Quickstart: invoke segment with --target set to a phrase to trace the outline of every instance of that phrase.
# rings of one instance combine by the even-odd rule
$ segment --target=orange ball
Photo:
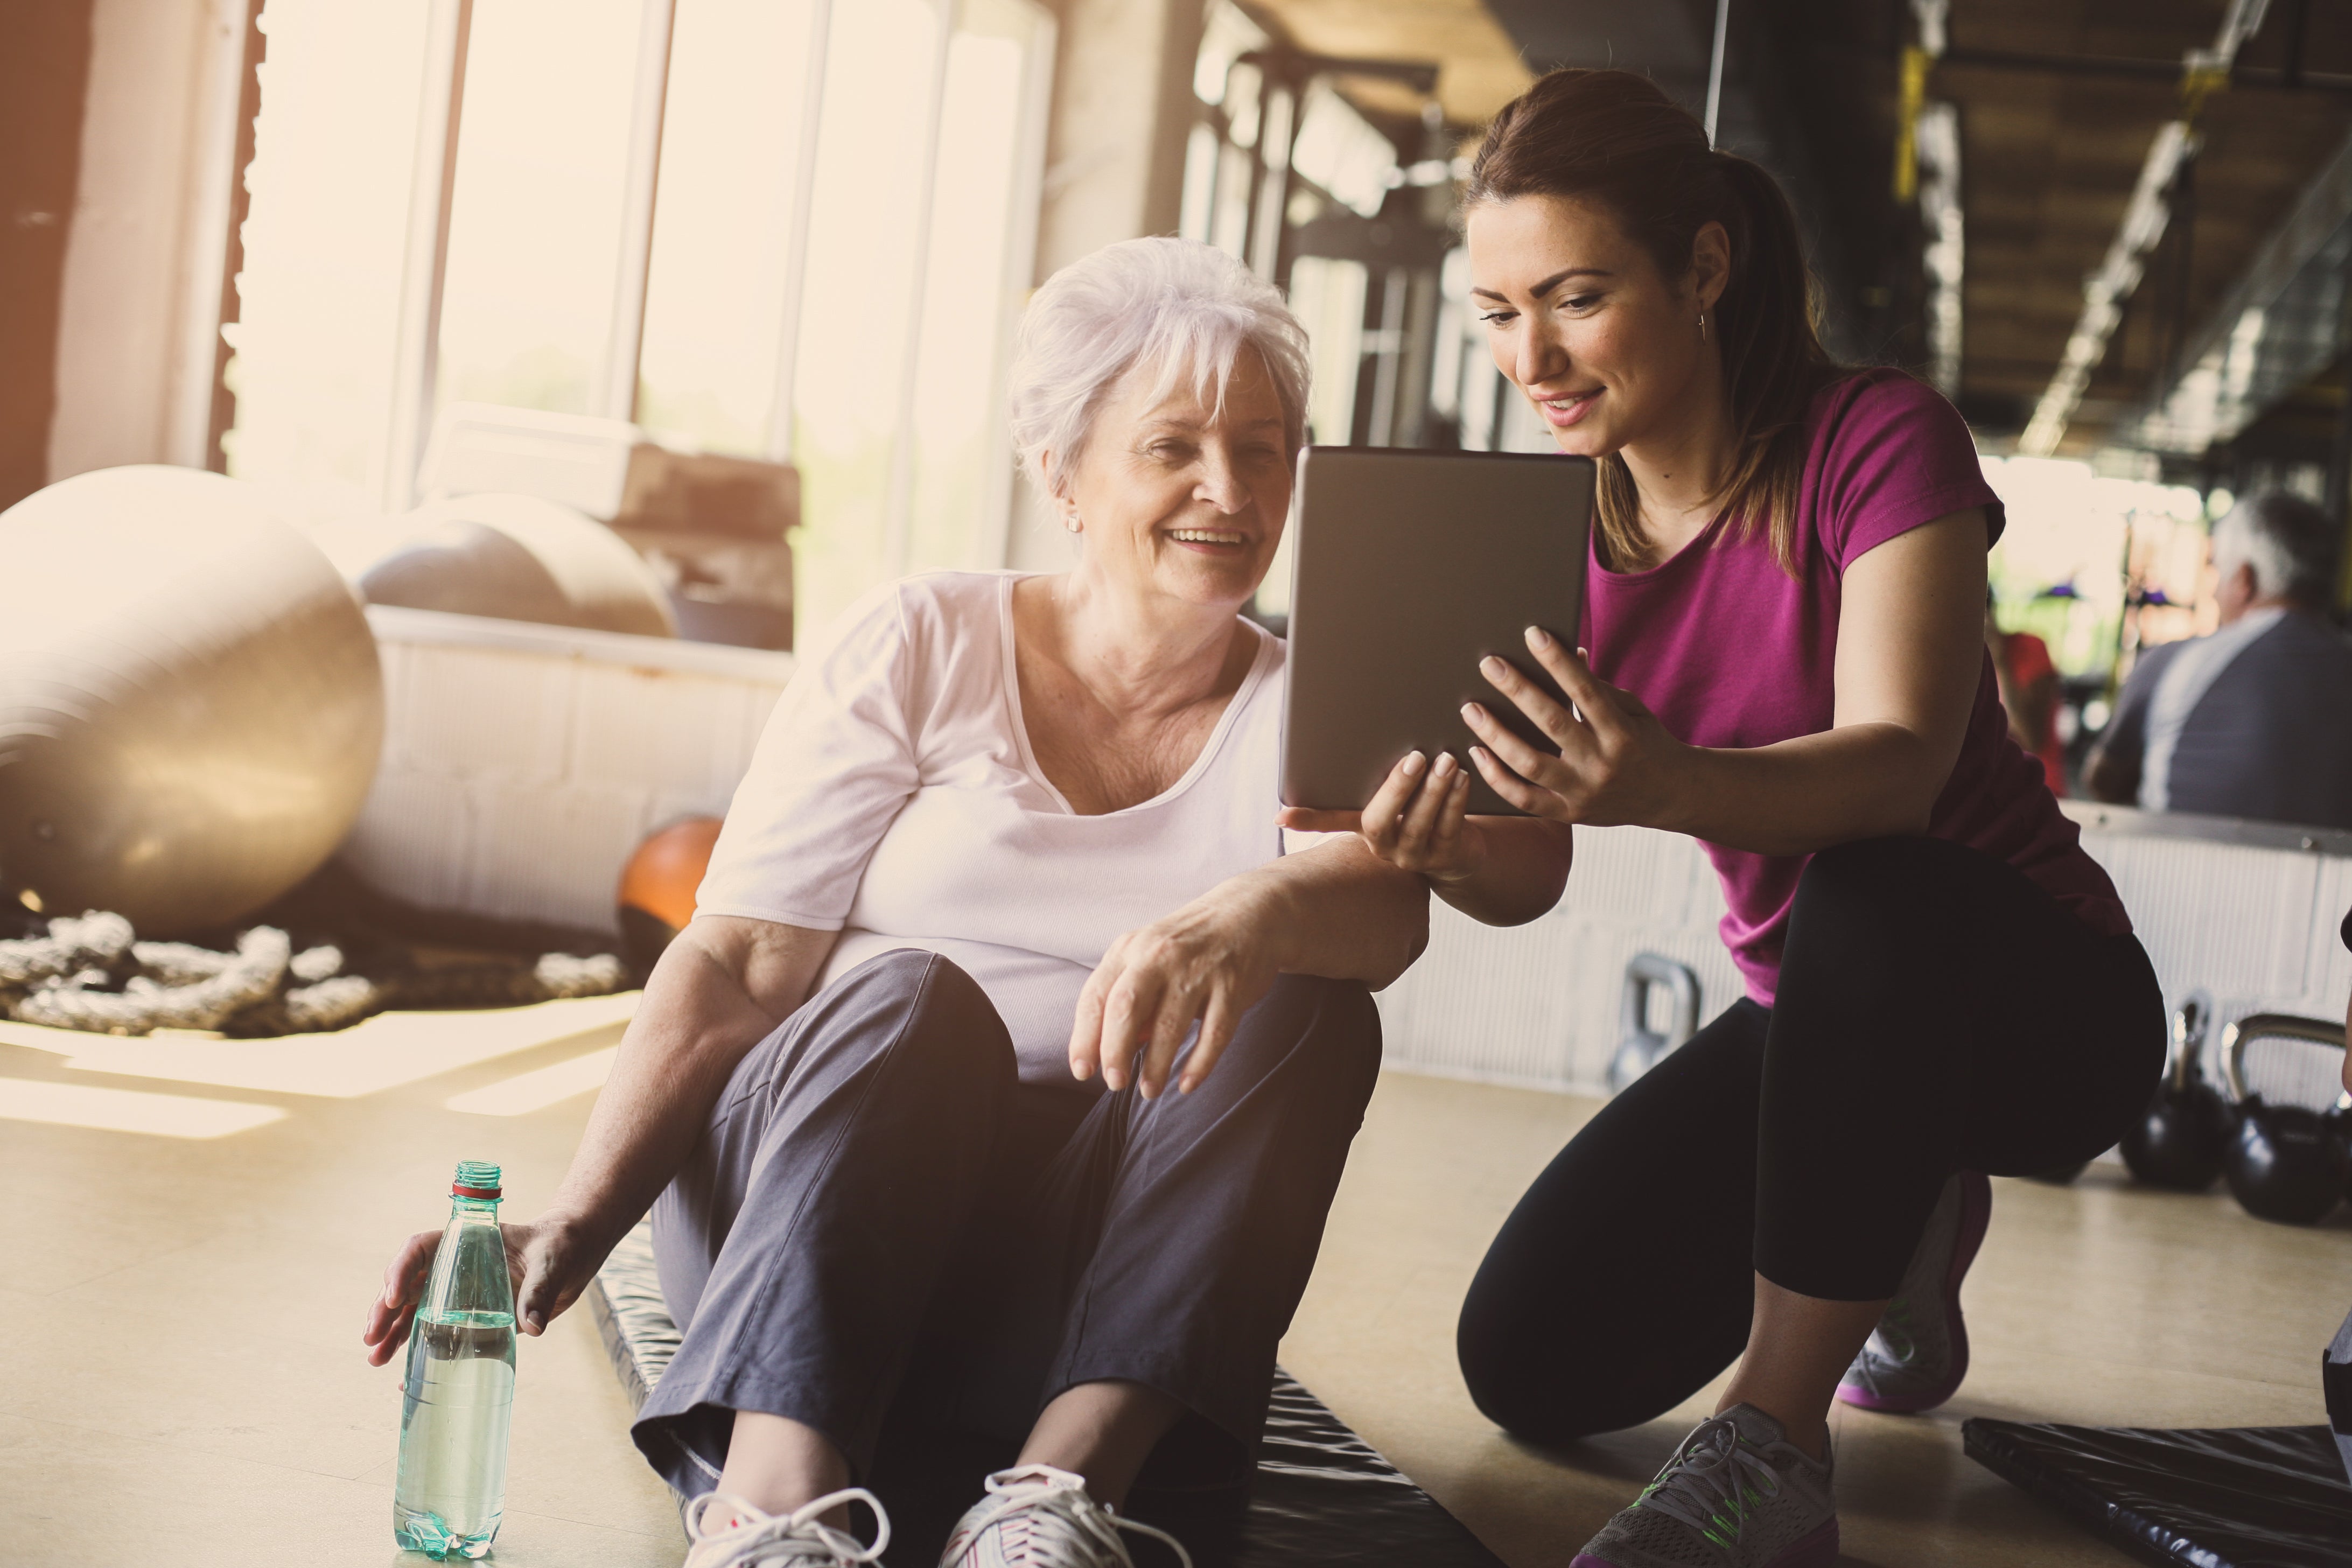
[[[648,836],[632,854],[623,871],[618,898],[621,928],[635,959],[647,967],[695,912],[696,896],[722,824],[719,818],[695,816],[674,822]]]

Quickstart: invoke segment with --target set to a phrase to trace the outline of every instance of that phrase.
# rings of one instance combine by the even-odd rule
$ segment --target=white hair
[[[2226,578],[2241,563],[2251,568],[2258,597],[2324,603],[2328,593],[2335,541],[2325,512],[2310,502],[2289,492],[2275,490],[2251,496],[2236,504],[2215,526],[2212,547],[2215,567]]]
[[[1287,452],[1294,458],[1304,440],[1310,367],[1307,335],[1276,290],[1225,252],[1204,243],[1159,236],[1113,243],[1064,268],[1037,289],[1022,320],[1010,387],[1012,437],[1022,460],[1047,495],[1058,494],[1086,447],[1093,421],[1115,388],[1133,371],[1154,375],[1153,401],[1171,395],[1188,374],[1197,395],[1219,412],[1244,347],[1254,349],[1271,374],[1283,414]]]

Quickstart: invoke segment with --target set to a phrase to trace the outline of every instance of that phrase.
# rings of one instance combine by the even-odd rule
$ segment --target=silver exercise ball
[[[677,625],[662,582],[640,555],[608,527],[562,503],[527,495],[483,493],[435,502],[378,529],[379,547],[372,553],[339,541],[329,545],[368,603],[653,637],[675,637]]]
[[[384,692],[375,644],[357,599],[327,558],[245,484],[195,469],[142,466],[98,470],[55,483],[0,514],[0,890],[56,915],[110,910],[127,917],[142,937],[185,935],[232,923],[289,889],[327,859],[354,823],[374,775],[384,731]]]

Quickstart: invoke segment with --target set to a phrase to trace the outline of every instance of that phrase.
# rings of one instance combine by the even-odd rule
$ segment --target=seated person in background
[[[1348,1149],[1375,1081],[1381,1037],[1370,991],[1396,978],[1427,939],[1427,886],[1345,835],[1286,853],[1276,824],[1284,644],[1243,618],[1284,530],[1307,398],[1307,338],[1272,288],[1208,245],[1160,237],[1114,245],[1057,273],[1028,306],[1011,397],[1014,439],[1078,555],[1063,574],[939,572],[870,593],[798,667],[730,809],[691,921],[659,961],[565,1181],[542,1216],[506,1227],[520,1325],[533,1335],[580,1296],[612,1247],[650,1207],[661,1289],[684,1340],[636,1419],[635,1441],[688,1504],[688,1568],[838,1568],[876,1555],[846,1532],[887,1417],[1020,1441],[1017,1468],[983,1479],[946,1563],[1106,1568],[1130,1563],[1113,1512],[1160,1439],[1239,1476],[1261,1437],[1276,1347],[1306,1285]],[[425,1232],[398,1256],[365,1333],[379,1363],[402,1342],[436,1239]]]
[[[2273,491],[2248,498],[2220,521],[2212,538],[2221,626],[2210,636],[2158,646],[2143,655],[2126,684],[2115,718],[2084,773],[2090,793],[2102,800],[2155,810],[2212,815],[2352,829],[2352,643],[2326,618],[2337,529],[2320,509],[2292,494]]]
[[[2057,672],[2045,642],[2033,633],[2001,631],[1997,616],[1997,600],[1989,585],[1984,623],[1985,640],[1993,660],[2000,699],[2005,711],[2011,734],[2023,751],[2040,760],[2052,795],[2063,798],[2067,793],[2064,760],[2056,728],[2059,685]]]

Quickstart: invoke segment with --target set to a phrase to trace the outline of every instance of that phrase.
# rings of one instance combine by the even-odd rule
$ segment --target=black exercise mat
[[[1132,1516],[1176,1533],[1202,1568],[1503,1568],[1499,1559],[1288,1374],[1277,1368],[1260,1458],[1249,1484],[1188,1489],[1139,1487],[1129,1504]],[[978,1477],[1012,1463],[1013,1454],[981,1439],[936,1434],[887,1440],[872,1484],[891,1509],[894,1532],[888,1568],[934,1568],[949,1529],[975,1498]],[[588,1304],[633,1406],[640,1406],[675,1352],[679,1337],[661,1297],[652,1257],[649,1225],[641,1223],[614,1251],[588,1291]],[[1133,1545],[1140,1568],[1171,1560],[1162,1548],[1139,1539]]]
[[[2301,1568],[2352,1563],[2352,1493],[2328,1426],[2201,1429],[2105,1428],[2020,1423],[1976,1418],[1962,1426],[1966,1452],[1987,1468],[2044,1500],[2140,1562],[2172,1568]]]

